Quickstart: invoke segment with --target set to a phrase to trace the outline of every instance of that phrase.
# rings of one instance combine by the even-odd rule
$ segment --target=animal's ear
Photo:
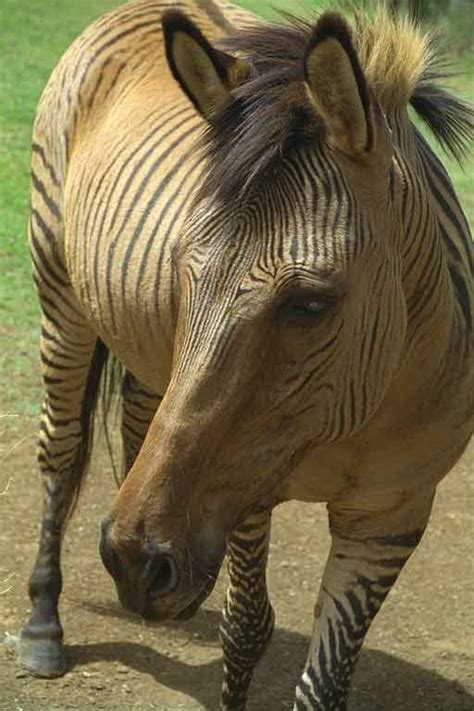
[[[314,29],[306,50],[304,61],[305,80],[309,96],[326,125],[329,139],[345,153],[358,154],[370,152],[374,145],[374,121],[372,104],[365,77],[352,42],[351,31],[343,18],[336,13],[327,12],[321,16]]]
[[[231,90],[241,84],[248,78],[250,71],[247,63],[213,47],[200,30],[186,15],[178,11],[171,10],[164,13],[162,20],[167,60],[173,76],[201,114],[208,119],[229,101]]]

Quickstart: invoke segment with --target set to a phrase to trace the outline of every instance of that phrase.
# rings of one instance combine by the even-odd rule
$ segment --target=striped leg
[[[137,381],[128,370],[124,377],[122,385],[122,395],[123,399],[122,418],[123,462],[125,476],[131,468],[141,447],[150,424],[162,399]]]
[[[41,342],[41,362],[45,393],[41,423],[38,460],[44,486],[44,507],[38,555],[29,583],[29,592],[33,609],[30,620],[22,631],[20,646],[20,663],[33,675],[49,677],[61,675],[65,671],[66,661],[62,641],[63,634],[58,613],[58,601],[62,584],[60,565],[61,538],[65,522],[74,505],[87,464],[90,444],[89,433],[100,371],[106,356],[105,348],[91,331],[80,315],[70,291],[55,284],[54,295],[42,294],[43,315]]]
[[[241,710],[245,708],[248,690],[256,665],[262,656],[272,635],[274,624],[274,615],[268,597],[265,573],[268,555],[271,521],[271,511],[265,510],[251,515],[233,532],[228,545],[228,567],[230,579],[220,631],[220,635],[224,656],[224,678],[222,696],[222,709]]]
[[[396,512],[375,517],[354,511],[342,513],[329,508],[332,544],[315,611],[315,619],[311,647],[305,671],[296,691],[295,710],[345,711],[352,674],[369,627],[404,565],[420,541],[428,519],[433,496],[405,504]]]

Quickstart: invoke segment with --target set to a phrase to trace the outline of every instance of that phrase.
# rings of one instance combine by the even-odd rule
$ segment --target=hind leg
[[[122,409],[122,426],[121,424],[123,447],[123,473],[125,477],[133,465],[143,442],[150,424],[157,410],[162,398],[151,391],[137,380],[128,370],[123,378],[122,389],[123,404]]]
[[[38,460],[44,488],[43,515],[38,554],[29,583],[29,593],[32,604],[32,615],[21,633],[20,648],[20,662],[25,669],[36,676],[52,677],[62,675],[67,667],[62,641],[63,633],[58,613],[58,602],[62,584],[60,565],[61,540],[65,522],[74,505],[87,464],[89,447],[88,434],[91,423],[88,405],[93,410],[100,372],[106,353],[105,347],[98,341],[80,313],[71,290],[62,282],[54,284],[54,294],[44,285],[39,289],[43,312],[41,340],[41,365],[44,388],[44,400],[41,421]]]

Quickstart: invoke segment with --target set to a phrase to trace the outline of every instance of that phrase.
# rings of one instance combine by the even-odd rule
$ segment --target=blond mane
[[[434,43],[435,39],[434,33],[424,31],[407,16],[394,15],[384,8],[379,8],[372,17],[356,12],[354,24],[353,41],[358,54],[369,86],[384,109],[390,111],[398,107],[407,105],[420,81],[426,72],[433,64],[435,57]]]

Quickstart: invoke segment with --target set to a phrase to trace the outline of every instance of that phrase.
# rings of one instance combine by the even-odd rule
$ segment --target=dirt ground
[[[69,671],[62,679],[49,681],[32,679],[20,671],[10,650],[0,644],[0,710],[35,711],[39,709],[218,709],[221,657],[217,636],[219,610],[224,592],[225,574],[211,597],[192,621],[175,625],[147,625],[120,610],[112,582],[102,566],[97,549],[99,520],[108,508],[115,487],[109,463],[101,453],[95,459],[82,499],[67,533],[63,560],[64,586],[61,609],[69,656]],[[350,707],[351,711],[474,711],[474,647],[473,488],[474,450],[473,446],[441,486],[429,530],[385,604],[368,637],[354,683]],[[277,615],[277,628],[270,648],[255,677],[248,711],[291,709],[293,690],[305,659],[316,592],[329,544],[324,506],[288,504],[276,511],[268,582]],[[29,612],[26,584],[34,559],[39,528],[40,488],[35,466],[35,421],[1,418],[0,429],[0,636],[16,635]]]

